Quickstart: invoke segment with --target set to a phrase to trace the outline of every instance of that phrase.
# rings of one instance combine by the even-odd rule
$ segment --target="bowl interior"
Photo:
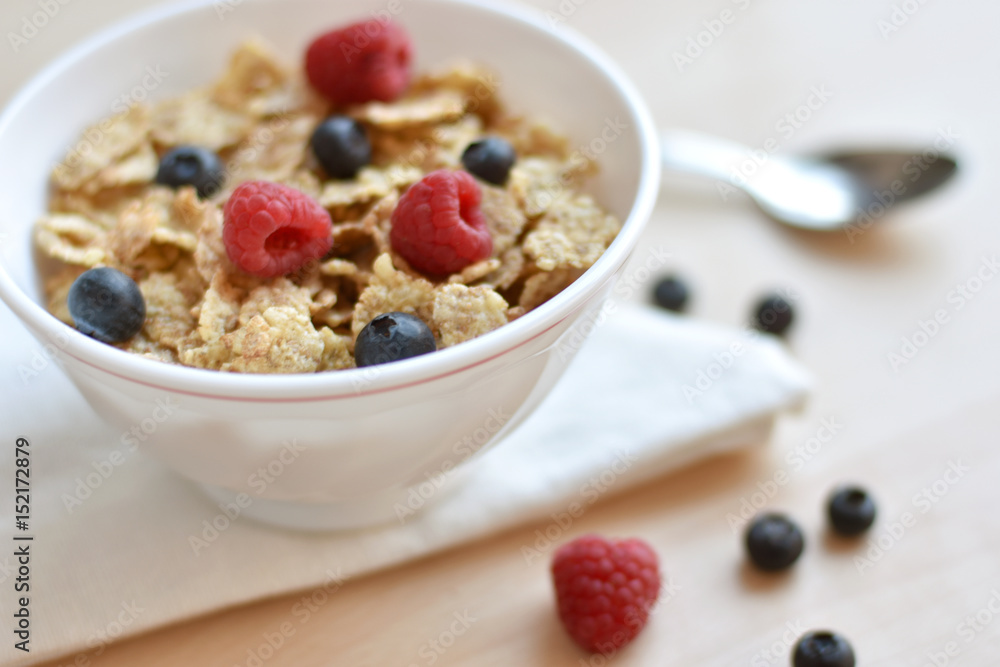
[[[46,210],[48,173],[90,124],[113,113],[129,100],[154,101],[177,95],[217,78],[235,46],[250,35],[263,36],[289,63],[299,63],[307,42],[328,27],[399,8],[394,17],[413,35],[418,71],[462,57],[482,62],[498,74],[494,84],[507,106],[518,112],[546,118],[571,137],[572,145],[597,157],[601,168],[590,188],[602,205],[628,223],[613,247],[588,274],[604,272],[605,279],[624,261],[655,198],[656,164],[651,126],[642,105],[612,67],[582,39],[545,28],[542,15],[526,15],[485,4],[452,0],[413,0],[393,4],[380,0],[352,0],[351,4],[321,0],[245,0],[239,4],[197,1],[143,14],[87,41],[54,63],[14,100],[0,120],[0,260],[11,281],[0,278],[4,298],[33,327],[61,325],[27,300],[43,303],[40,280],[32,258],[31,224]],[[525,336],[562,302],[564,311],[583,296],[587,275],[550,303],[493,333],[509,337]],[[487,354],[488,336],[440,353]],[[73,345],[97,355],[119,352],[104,350],[73,333]],[[135,359],[156,374],[155,362]],[[28,297],[17,295],[13,284]],[[165,366],[163,373],[179,371]]]

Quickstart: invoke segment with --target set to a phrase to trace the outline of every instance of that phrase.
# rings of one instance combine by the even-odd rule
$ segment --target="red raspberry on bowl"
[[[561,622],[575,642],[588,651],[610,655],[633,640],[647,623],[649,613],[659,594],[660,578],[657,556],[649,545],[638,539],[628,539],[615,542],[596,535],[585,535],[561,547],[554,555],[551,568]]]
[[[332,223],[329,213],[311,197],[293,188],[266,181],[248,181],[235,188],[224,207],[223,240],[229,258],[243,271],[264,278],[288,274],[299,269],[309,262],[321,259],[332,247]]]
[[[396,24],[372,19],[330,31],[315,39],[306,50],[305,65],[307,77],[314,88],[331,102],[342,105],[365,103],[371,101],[391,102],[399,97],[408,87],[411,76],[412,46],[408,34]]]
[[[392,215],[390,237],[391,247],[416,270],[433,275],[446,275],[459,272],[468,265],[488,258],[492,252],[492,239],[480,207],[482,192],[472,176],[462,171],[439,170],[430,173],[404,193]]]

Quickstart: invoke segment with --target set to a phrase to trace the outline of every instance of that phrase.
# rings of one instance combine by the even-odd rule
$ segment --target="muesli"
[[[350,25],[324,34],[310,46],[304,72],[281,61],[264,41],[253,38],[238,47],[217,82],[153,104],[138,103],[90,128],[53,172],[50,209],[36,224],[37,248],[62,266],[45,280],[49,310],[57,317],[124,350],[169,363],[216,370],[257,373],[304,373],[354,367],[357,336],[378,316],[394,313],[413,315],[428,328],[437,349],[458,344],[509,323],[557,294],[593,264],[616,236],[621,224],[579,188],[596,165],[545,122],[509,113],[498,97],[503,82],[481,65],[462,61],[413,78],[409,73],[409,39],[398,25]],[[90,297],[77,278],[97,266],[121,271],[137,285],[144,311],[114,318],[122,327],[135,316],[137,332],[125,341],[102,335],[100,321],[87,330],[66,302]],[[101,289],[103,278],[92,273],[91,288]]]

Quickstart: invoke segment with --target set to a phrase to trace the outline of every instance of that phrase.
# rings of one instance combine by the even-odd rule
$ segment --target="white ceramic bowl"
[[[577,320],[600,306],[634,246],[655,202],[659,178],[657,143],[649,112],[623,74],[595,47],[565,27],[549,28],[542,14],[474,0],[353,0],[349,3],[324,0],[199,1],[176,4],[138,16],[100,34],[61,57],[18,94],[0,118],[0,231],[8,235],[0,247],[0,296],[43,344],[52,343],[68,376],[105,420],[141,441],[141,450],[203,485],[218,501],[239,503],[246,515],[292,527],[326,529],[355,527],[396,518],[409,489],[457,465],[507,435],[539,404],[565,369],[574,346],[558,346]],[[210,81],[221,71],[231,50],[250,34],[261,34],[289,59],[298,62],[309,40],[328,27],[393,9],[414,40],[418,71],[462,56],[486,63],[500,75],[500,95],[512,109],[555,119],[577,145],[598,150],[601,171],[591,190],[602,204],[626,222],[620,234],[600,260],[570,287],[531,313],[480,338],[436,353],[376,368],[293,376],[248,376],[172,366],[130,355],[79,334],[46,313],[31,241],[32,222],[46,210],[47,175],[87,125],[110,114],[114,101],[140,83],[148,66],[167,74],[150,97],[161,100]]]

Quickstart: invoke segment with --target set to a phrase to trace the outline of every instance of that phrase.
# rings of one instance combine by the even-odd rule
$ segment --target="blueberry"
[[[758,568],[767,571],[776,571],[784,569],[792,565],[802,553],[804,545],[803,535],[797,525],[784,515],[770,513],[757,516],[750,525],[745,537],[745,543],[749,557]]]
[[[779,295],[773,294],[765,297],[758,304],[754,314],[753,323],[756,329],[780,336],[790,327],[794,318],[791,304]]]
[[[433,335],[428,326],[419,318],[413,315],[399,312],[392,312],[379,315],[370,321],[359,334],[355,344],[355,355],[357,366],[362,367],[395,361],[425,354],[436,350],[436,343]]]
[[[171,149],[161,158],[155,181],[175,189],[185,185],[194,185],[200,198],[209,198],[219,190],[225,177],[225,167],[216,153],[198,146],[182,145]]]
[[[145,320],[146,308],[142,293],[134,281],[122,272],[109,267],[100,267],[87,270],[76,279],[68,292],[67,305],[77,329],[83,333],[103,342],[112,343],[126,341],[140,331]]]
[[[369,164],[372,158],[372,149],[364,127],[352,118],[345,116],[335,115],[327,118],[316,127],[311,138],[311,146],[314,154],[328,176],[335,179],[352,179],[361,168]]]
[[[487,137],[479,141],[470,144],[463,153],[461,159],[463,165],[468,172],[487,182],[501,186],[506,183],[510,170],[516,160],[516,152],[509,142],[499,137]]]
[[[680,312],[684,310],[690,294],[688,286],[678,277],[672,275],[663,278],[658,281],[654,287],[653,294],[654,300],[656,304],[665,309],[676,312]]]
[[[856,536],[867,530],[874,522],[876,514],[876,509],[873,499],[865,490],[857,487],[849,486],[840,488],[833,493],[828,501],[827,512],[831,525],[836,532],[845,536]]]
[[[842,637],[830,631],[821,630],[808,632],[801,637],[796,645],[793,653],[792,662],[793,667],[855,667],[856,662],[853,650],[849,643]]]

